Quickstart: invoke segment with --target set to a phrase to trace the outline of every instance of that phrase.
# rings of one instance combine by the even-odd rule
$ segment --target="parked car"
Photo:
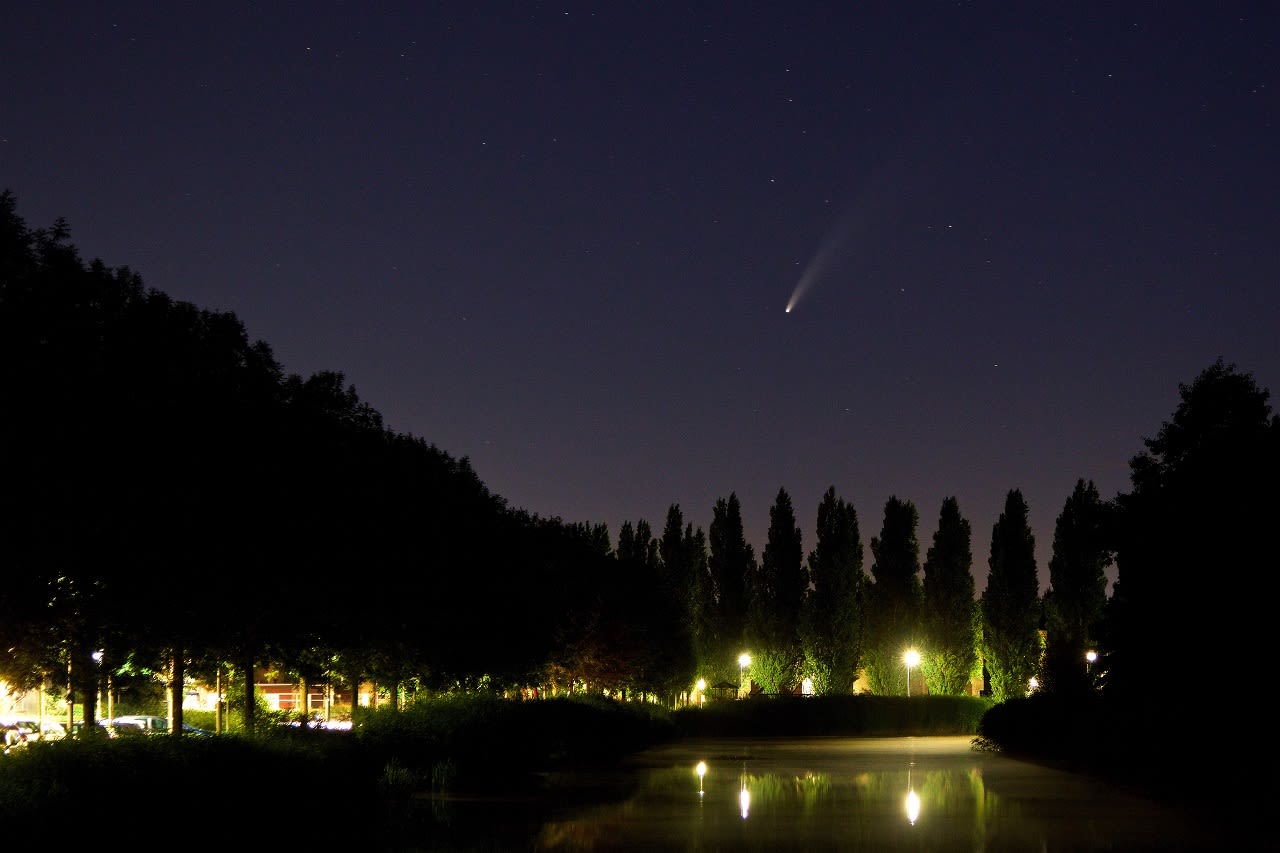
[[[116,736],[168,734],[168,719],[162,716],[148,715],[122,715],[103,722]]]
[[[104,722],[115,737],[138,735],[163,735],[169,733],[169,722],[167,717],[154,715],[123,715]],[[182,727],[184,735],[203,736],[210,736],[210,732],[191,725],[184,722]]]
[[[7,754],[26,745],[28,741],[28,734],[26,729],[13,722],[0,723],[0,745],[3,749],[3,753]]]
[[[23,722],[29,723],[32,731],[37,732],[39,740],[60,740],[66,736],[66,729],[62,723],[47,718],[42,722],[37,719],[27,719],[19,720],[20,724]]]
[[[42,723],[38,718],[22,716],[6,716],[0,718],[0,724],[7,728],[16,726],[25,736],[25,741],[46,740],[57,740],[65,737],[66,731],[63,725],[51,719],[47,719]]]

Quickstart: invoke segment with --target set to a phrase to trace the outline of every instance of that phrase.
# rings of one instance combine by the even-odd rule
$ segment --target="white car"
[[[0,724],[16,726],[25,733],[27,741],[42,740],[59,740],[66,736],[66,730],[63,725],[47,717],[42,724],[39,719],[32,717],[24,717],[7,716],[0,718]]]
[[[124,715],[103,721],[104,725],[108,726],[115,736],[166,734],[168,730],[168,719],[162,716],[146,715]]]
[[[104,722],[115,737],[134,735],[138,734],[147,735],[161,735],[169,733],[169,723],[167,717],[152,715],[123,715]],[[211,733],[191,725],[183,723],[183,733],[189,735],[203,736]]]

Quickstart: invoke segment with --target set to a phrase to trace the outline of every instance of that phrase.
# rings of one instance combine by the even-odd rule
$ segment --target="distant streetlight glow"
[[[703,780],[707,772],[707,766],[705,761],[699,761],[695,768],[695,771],[699,779],[699,796],[704,797]]]
[[[1092,664],[1096,661],[1098,656],[1095,650],[1090,649],[1085,653],[1086,665],[1086,674],[1090,673]]]
[[[742,695],[743,681],[745,678],[745,669],[751,665],[751,657],[749,653],[744,652],[739,655],[738,662],[740,669],[739,694],[740,699]]]
[[[907,696],[910,697],[910,679],[911,669],[920,663],[920,655],[916,649],[910,647],[904,655],[904,662],[906,666],[907,680]]]

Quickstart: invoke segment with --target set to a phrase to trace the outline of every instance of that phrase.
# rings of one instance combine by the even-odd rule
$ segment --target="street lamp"
[[[1095,650],[1090,649],[1085,653],[1086,665],[1086,673],[1089,674],[1091,669],[1091,665],[1096,661],[1098,656]]]
[[[751,664],[751,657],[748,652],[744,652],[739,655],[738,662],[740,669],[740,676],[739,687],[740,697],[741,699],[742,683],[745,676],[745,669]]]
[[[699,678],[696,683],[696,689],[698,693],[698,700],[699,708],[703,706],[705,698],[706,682],[704,678]]]
[[[912,668],[920,663],[920,654],[913,648],[906,650],[903,660],[906,666],[907,680],[907,696],[910,697],[910,673]]]

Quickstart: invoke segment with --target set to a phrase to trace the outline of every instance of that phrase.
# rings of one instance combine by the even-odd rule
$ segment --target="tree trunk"
[[[353,667],[348,674],[348,679],[351,686],[351,718],[352,726],[354,729],[359,703],[360,673],[358,669]]]
[[[244,694],[245,698],[244,717],[244,727],[246,736],[253,736],[255,725],[255,685],[254,666],[252,656],[247,656],[244,662]]]
[[[70,669],[73,694],[79,696],[83,709],[82,717],[87,732],[96,731],[87,727],[97,725],[97,695],[99,683],[99,673],[98,666],[90,654],[75,654],[74,664]]]
[[[224,708],[223,694],[224,690],[223,685],[223,668],[220,662],[216,670],[216,683],[215,687],[216,695],[215,724],[215,733],[220,734],[224,732],[225,725],[223,716]]]
[[[183,705],[185,697],[185,671],[184,648],[173,648],[169,663],[170,674],[169,695],[169,723],[170,733],[175,736],[180,736],[183,732]]]

